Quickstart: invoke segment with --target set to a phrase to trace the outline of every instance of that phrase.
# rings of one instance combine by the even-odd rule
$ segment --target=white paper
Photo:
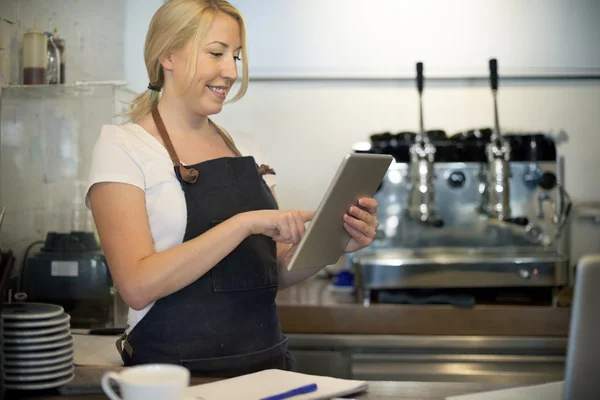
[[[292,400],[306,400],[329,399],[349,395],[368,389],[367,381],[348,380],[304,374],[274,369],[255,373],[211,383],[189,387],[185,393],[185,399],[220,400],[256,400],[288,391],[309,384],[316,383],[318,388],[315,392],[302,395],[294,396]]]
[[[123,362],[116,348],[116,342],[119,336],[90,335],[84,334],[76,334],[78,330],[72,330],[74,341],[74,364],[78,366],[122,366]]]
[[[466,395],[447,397],[446,400],[562,400],[563,390],[563,381],[530,386],[529,386],[478,393]]]

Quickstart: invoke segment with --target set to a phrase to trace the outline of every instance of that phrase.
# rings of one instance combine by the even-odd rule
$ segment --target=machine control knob
[[[450,187],[455,188],[459,188],[463,187],[466,181],[466,177],[463,171],[454,171],[449,174],[449,175],[447,179],[447,182]]]
[[[531,273],[527,269],[521,268],[518,272],[520,277],[523,279],[530,279],[531,277]]]
[[[523,181],[526,187],[533,190],[538,186],[543,176],[543,172],[540,167],[534,164],[530,164],[525,171],[523,175]]]
[[[555,174],[551,172],[546,171],[542,175],[538,184],[542,189],[546,190],[550,190],[555,188],[557,184],[557,178]]]

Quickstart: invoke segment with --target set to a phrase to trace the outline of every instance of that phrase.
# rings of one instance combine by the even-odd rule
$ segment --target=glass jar
[[[46,69],[46,83],[51,84],[59,84],[61,81],[60,71],[61,63],[60,51],[54,40],[54,36],[52,32],[44,32],[47,37],[47,46]]]

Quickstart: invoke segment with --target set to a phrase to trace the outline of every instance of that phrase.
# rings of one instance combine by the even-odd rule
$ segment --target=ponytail
[[[130,110],[125,114],[133,123],[151,112],[152,108],[159,102],[161,89],[164,84],[164,73],[161,65],[158,60],[153,60],[146,66],[149,73],[150,83],[145,91],[136,97],[134,99],[130,104]]]
[[[144,116],[150,113],[155,104],[159,102],[160,98],[160,94],[158,91],[147,89],[146,91],[139,95],[132,101],[130,109],[126,114],[130,119],[133,123]]]

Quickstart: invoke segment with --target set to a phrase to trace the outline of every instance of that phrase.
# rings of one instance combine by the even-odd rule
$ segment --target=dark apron
[[[282,334],[275,300],[278,284],[276,256],[276,243],[269,237],[262,235],[251,235],[206,274],[185,288],[156,301],[152,308],[121,342],[120,353],[126,366],[150,363],[181,364],[195,375],[217,377],[231,377],[267,369],[294,369],[294,361],[287,351],[287,338]],[[198,174],[194,183],[189,183],[182,179],[180,168],[175,167],[175,172],[184,192],[187,211],[187,223],[184,242],[195,238],[220,223],[240,213],[254,210],[277,209],[277,204],[268,186],[263,179],[253,157],[229,157],[210,160],[191,166]]]

